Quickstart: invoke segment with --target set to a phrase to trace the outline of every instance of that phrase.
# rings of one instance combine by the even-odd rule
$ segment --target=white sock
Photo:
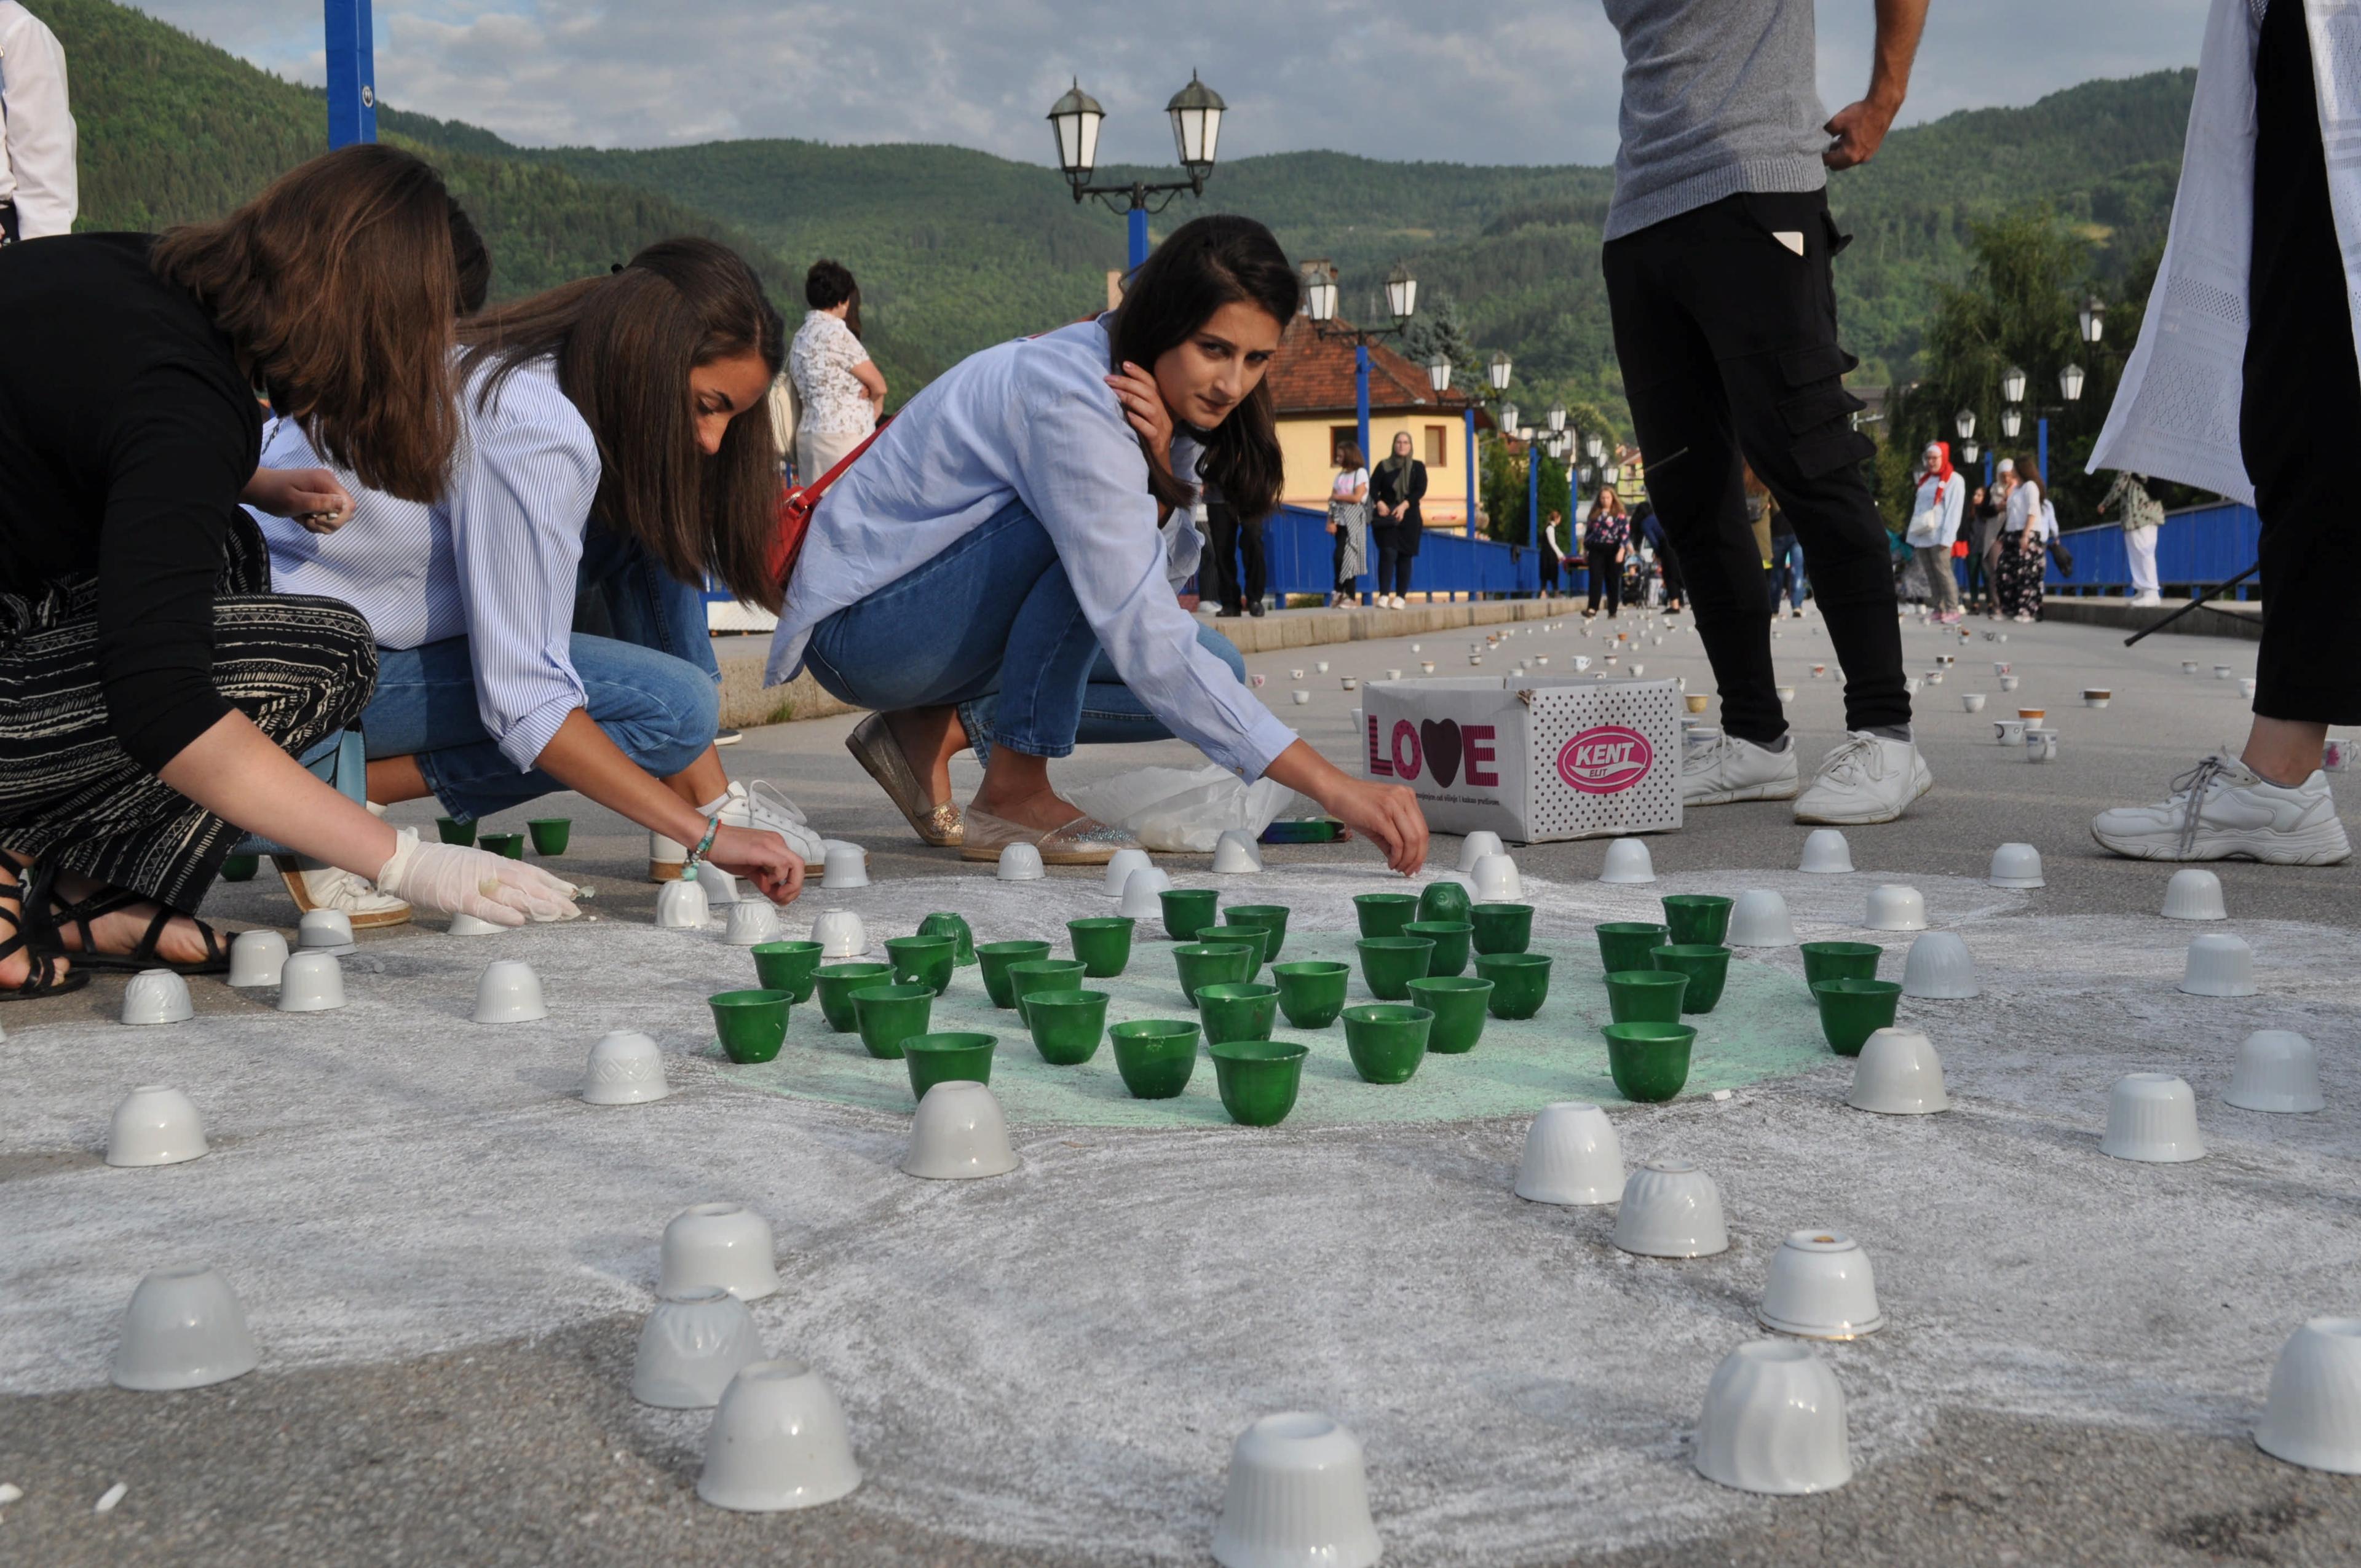
[[[700,816],[709,818],[718,815],[731,802],[731,797],[725,790],[724,794],[707,803],[700,805],[696,808]]]

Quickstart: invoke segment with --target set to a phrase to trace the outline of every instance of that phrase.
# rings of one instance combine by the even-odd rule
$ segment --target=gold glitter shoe
[[[930,804],[926,791],[882,713],[871,713],[847,736],[847,749],[890,798],[923,841],[934,847],[959,847],[963,841],[963,819],[961,808],[952,803]]]
[[[992,816],[971,806],[964,814],[961,858],[968,861],[996,861],[1004,849],[1021,842],[1038,847],[1044,865],[1104,865],[1120,850],[1142,847],[1128,831],[1104,824],[1083,814],[1052,829],[1039,829]]]

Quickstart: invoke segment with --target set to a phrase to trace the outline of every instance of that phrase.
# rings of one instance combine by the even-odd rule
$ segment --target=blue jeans
[[[1772,544],[1773,602],[1774,609],[1783,577],[1792,609],[1798,609],[1803,601],[1806,587],[1803,549],[1798,539],[1792,535],[1781,535],[1773,538]]]
[[[606,625],[583,626],[577,619],[577,629],[672,655],[697,666],[718,685],[720,676],[709,635],[702,588],[675,580],[642,546],[593,521],[586,532],[577,584],[577,615],[586,598],[603,609]]]
[[[1118,743],[1171,739],[1171,732],[1120,679],[1082,615],[1055,547],[1039,523],[1020,502],[1010,504],[939,554],[862,601],[835,612],[815,627],[806,662],[820,685],[841,700],[882,712],[954,704],[980,760],[997,743],[1035,757],[1066,757],[1078,743]],[[1200,626],[1196,636],[1244,681],[1244,659],[1220,632]]]

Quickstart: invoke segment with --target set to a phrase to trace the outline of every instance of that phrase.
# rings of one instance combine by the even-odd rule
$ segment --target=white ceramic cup
[[[1836,1340],[1853,1339],[1874,1332],[1883,1325],[1870,1260],[1855,1241],[1840,1231],[1806,1229],[1790,1233],[1770,1260],[1763,1297],[1756,1310],[1759,1321],[1777,1332],[1804,1337]]]
[[[2043,728],[2038,728],[2029,724],[2025,732],[2024,740],[2026,760],[2029,763],[2045,763],[2056,760],[2059,754],[2060,738],[2059,731]]]
[[[1136,871],[1150,867],[1152,862],[1147,851],[1138,848],[1124,848],[1115,851],[1105,867],[1101,892],[1107,897],[1119,898],[1129,878]]]
[[[2029,843],[2009,842],[1997,847],[1991,859],[1988,878],[1989,884],[1998,887],[2015,889],[2039,888],[2045,885],[2041,856],[2037,849]]]
[[[196,1159],[209,1151],[198,1109],[182,1091],[160,1084],[135,1087],[116,1106],[111,1117],[105,1160],[109,1166],[122,1168],[157,1167]]]
[[[825,1380],[804,1362],[785,1359],[752,1363],[741,1370],[724,1390],[708,1432],[697,1495],[709,1504],[737,1511],[775,1512],[819,1506],[849,1495],[862,1481],[842,1409]]]
[[[655,923],[659,928],[703,930],[709,918],[710,907],[698,877],[684,875],[660,888],[656,904]]]
[[[779,1290],[772,1228],[765,1218],[741,1203],[716,1201],[694,1205],[676,1213],[664,1228],[660,1247],[659,1295],[671,1295],[700,1288],[721,1288],[742,1300],[760,1299]]]
[[[1971,956],[1960,936],[1949,931],[1927,931],[1914,940],[1906,957],[1903,979],[1904,995],[1913,998],[1937,1000],[1968,1000],[1980,995],[1980,987]]]
[[[2246,942],[2235,935],[2210,933],[2194,938],[2190,944],[2185,959],[2184,978],[2178,988],[2186,994],[2218,997],[2242,997],[2258,993],[2253,972],[2253,952]]]
[[[1290,679],[1301,680],[1305,678],[1305,671],[1301,668],[1296,668],[1290,671]]]
[[[824,959],[838,960],[858,957],[870,948],[864,923],[857,912],[842,909],[830,909],[823,912],[815,921],[810,939],[822,944]]]
[[[1389,682],[1401,680],[1404,672],[1399,668],[1388,668],[1385,673],[1385,679]],[[1431,674],[1433,667],[1432,662],[1422,662],[1424,669]]]
[[[645,1321],[637,1343],[631,1391],[636,1402],[662,1409],[705,1409],[716,1406],[730,1383],[743,1367],[766,1359],[755,1323],[745,1303],[719,1287],[700,1287],[664,1295]]]
[[[1898,932],[1920,931],[1927,927],[1923,895],[1916,888],[1900,884],[1883,884],[1871,890],[1867,896],[1862,925],[1865,928]]]
[[[1997,683],[2004,693],[2017,691],[2021,685],[2021,677],[2014,674],[2004,674],[1997,676]]]
[[[1139,920],[1155,919],[1161,916],[1160,894],[1172,886],[1170,873],[1153,866],[1134,871],[1126,881],[1119,907],[1120,915]]]
[[[900,1168],[909,1175],[933,1179],[969,1179],[998,1176],[1016,1168],[1020,1162],[1011,1143],[1004,1113],[986,1084],[953,1080],[933,1085],[919,1102],[913,1122],[907,1149]]]
[[[1223,832],[1216,842],[1212,870],[1217,874],[1250,874],[1261,872],[1264,868],[1259,848],[1252,835],[1242,829],[1230,829]]]
[[[1648,1162],[1627,1178],[1613,1233],[1613,1244],[1621,1250],[1640,1255],[1682,1258],[1713,1255],[1727,1250],[1729,1242],[1719,1195],[1714,1182],[1694,1163],[1675,1158]]]
[[[1373,1568],[1383,1550],[1370,1514],[1364,1454],[1356,1437],[1329,1417],[1312,1412],[1285,1412],[1259,1418],[1235,1442],[1220,1519],[1213,1534],[1211,1555],[1224,1568]]]
[[[2186,920],[2212,921],[2226,919],[2226,907],[2222,886],[2217,873],[2204,869],[2188,868],[2174,872],[2169,881],[2162,912],[2163,917]]]
[[[1655,881],[1651,853],[1646,843],[1640,839],[1625,837],[1611,840],[1606,850],[1599,882],[1611,884],[1650,884]]]
[[[126,982],[119,1019],[126,1025],[164,1025],[187,1021],[193,1016],[193,1007],[185,978],[167,967],[139,970]]]
[[[141,1391],[181,1390],[221,1383],[252,1371],[258,1363],[258,1352],[236,1294],[215,1269],[197,1263],[157,1267],[141,1279],[123,1316],[120,1338],[109,1372],[116,1387]]]
[[[2226,664],[2217,664],[2213,667],[2215,678],[2224,680],[2234,679],[2235,673],[2234,667]]]
[[[1805,872],[1818,874],[1849,874],[1854,870],[1848,841],[1840,830],[1831,828],[1816,828],[1806,836],[1798,869]]]
[[[998,859],[996,872],[998,881],[1026,881],[1041,880],[1046,877],[1046,871],[1038,847],[1028,843],[1014,843],[1004,848]]]
[[[1588,1102],[1563,1102],[1543,1106],[1530,1125],[1513,1190],[1518,1197],[1538,1202],[1561,1205],[1590,1205],[1618,1202],[1623,1193],[1625,1179],[1619,1135],[1601,1107]]]
[[[1754,889],[1741,891],[1735,901],[1728,926],[1727,943],[1733,948],[1779,948],[1795,945],[1796,938],[1789,911],[1783,895],[1774,890]]]
[[[2346,1475],[2361,1475],[2361,1318],[2323,1316],[2309,1320],[2283,1346],[2270,1378],[2266,1411],[2254,1434],[2257,1446],[2274,1457],[2308,1468]]]
[[[1856,1060],[1853,1080],[1846,1103],[1855,1108],[1881,1114],[1931,1114],[1950,1108],[1938,1056],[1924,1033],[1902,1028],[1883,1028],[1872,1032]]]
[[[1503,852],[1481,856],[1474,869],[1477,902],[1513,902],[1521,899],[1521,880],[1515,861]]]
[[[697,883],[704,894],[708,914],[734,906],[741,896],[734,875],[709,862],[701,862],[697,870]]]
[[[821,886],[826,889],[838,891],[870,886],[865,850],[856,844],[833,843],[827,849]]]
[[[527,962],[504,959],[489,963],[480,976],[473,1017],[478,1024],[509,1024],[544,1020],[549,1015],[539,978]]]
[[[1479,829],[1469,832],[1463,839],[1455,868],[1458,872],[1473,873],[1477,861],[1485,856],[1504,853],[1505,850],[1499,836],[1494,831]]]
[[[1986,706],[1988,699],[1987,694],[1976,693],[1962,693],[1961,697],[1962,710],[1969,713],[1975,713],[1982,711]]]
[[[585,1103],[604,1106],[646,1103],[668,1097],[669,1087],[660,1050],[652,1037],[639,1031],[615,1030],[602,1036],[593,1047],[588,1058],[581,1092]]]
[[[1807,1347],[1791,1341],[1762,1340],[1739,1345],[1719,1365],[1708,1384],[1693,1457],[1697,1470],[1708,1479],[1732,1488],[1768,1495],[1802,1495],[1833,1490],[1851,1479],[1843,1396],[1833,1372]]]
[[[1316,661],[1313,667],[1316,674],[1327,674],[1331,668],[1329,660]]]
[[[1308,705],[1311,700],[1311,694],[1308,689],[1298,688],[1290,690],[1290,696],[1291,703],[1298,706]]]
[[[775,909],[765,898],[749,898],[731,905],[725,927],[724,940],[727,945],[748,947],[778,939],[780,928]]]
[[[2230,1087],[2222,1096],[2225,1103],[2245,1109],[2282,1113],[2306,1113],[2324,1109],[2326,1102],[2320,1084],[2316,1049],[2305,1036],[2291,1030],[2267,1029],[2251,1032],[2242,1043]]]
[[[498,935],[510,928],[461,911],[451,916],[446,926],[446,935],[467,938]]]
[[[1354,692],[1357,690],[1359,683],[1357,677],[1352,676],[1341,676],[1340,681],[1340,689],[1346,692]]]
[[[355,951],[356,944],[349,916],[346,913],[335,910],[318,909],[303,913],[299,921],[298,945],[302,950],[325,952],[340,956]]]
[[[226,982],[234,988],[277,986],[280,981],[281,969],[291,950],[283,935],[276,930],[256,929],[238,933],[231,941],[231,970]]]
[[[2022,744],[2026,727],[2022,719],[2011,719],[1993,720],[1996,742],[2004,746],[2017,746]]]
[[[2105,1132],[2100,1145],[2103,1153],[2117,1158],[2151,1163],[2180,1163],[2202,1158],[2206,1151],[2198,1126],[2193,1092],[2184,1080],[2164,1073],[2133,1073],[2117,1080],[2110,1091]]]
[[[293,953],[283,965],[277,1007],[280,1011],[296,1013],[333,1010],[346,1004],[339,961],[334,954],[323,951]]]

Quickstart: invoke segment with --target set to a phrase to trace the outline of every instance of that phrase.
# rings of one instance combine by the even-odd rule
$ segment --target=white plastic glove
[[[528,919],[544,922],[577,918],[576,887],[535,866],[475,848],[421,841],[415,829],[401,829],[396,852],[379,870],[374,881],[382,892],[446,913],[464,913],[504,927],[521,927]]]

